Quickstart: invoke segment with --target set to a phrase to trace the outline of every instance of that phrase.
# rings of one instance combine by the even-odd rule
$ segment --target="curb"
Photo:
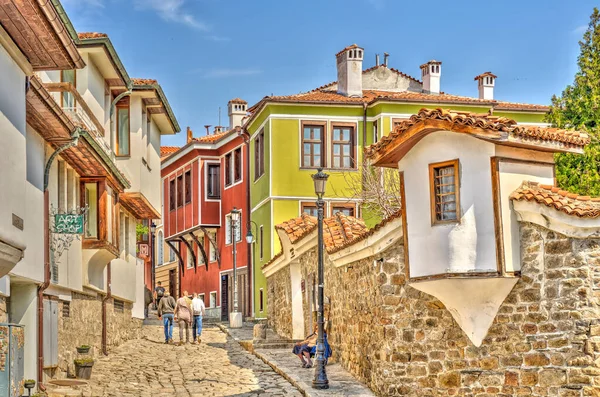
[[[303,396],[308,397],[312,396],[296,381],[274,364],[267,358],[261,354],[257,352],[254,348],[251,340],[241,340],[233,336],[226,327],[221,324],[217,324],[218,328],[234,340],[243,348],[247,351],[263,361],[264,363],[268,365],[277,373],[284,378],[298,390]]]

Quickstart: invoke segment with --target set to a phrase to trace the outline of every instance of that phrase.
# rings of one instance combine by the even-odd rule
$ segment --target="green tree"
[[[584,195],[600,196],[600,67],[600,13],[598,8],[594,8],[588,28],[579,42],[580,52],[578,59],[578,69],[573,84],[567,86],[560,96],[553,96],[551,105],[547,120],[557,127],[585,131],[590,135],[591,142],[585,149],[583,155],[573,154],[556,154],[556,176],[558,185],[565,190]]]

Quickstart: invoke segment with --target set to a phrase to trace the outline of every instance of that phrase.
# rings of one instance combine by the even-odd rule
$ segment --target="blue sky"
[[[495,93],[497,99],[519,102],[548,104],[553,94],[558,94],[571,82],[576,71],[577,44],[587,26],[592,10],[599,3],[590,0],[566,1],[553,0],[484,2],[480,1],[322,0],[285,1],[277,0],[240,1],[202,0],[61,0],[76,30],[108,33],[131,77],[156,78],[165,91],[183,131],[189,124],[197,135],[204,134],[204,124],[218,125],[219,106],[222,112],[221,124],[227,125],[227,100],[236,97],[244,98],[252,105],[266,95],[291,94],[306,91],[336,79],[335,53],[354,42],[365,48],[364,69],[374,65],[376,53],[390,52],[389,66],[419,78],[419,65],[432,58],[443,62],[441,84],[443,92],[476,97],[477,91],[473,76],[488,70],[498,75]],[[182,145],[186,139],[185,132],[163,139],[163,145]]]

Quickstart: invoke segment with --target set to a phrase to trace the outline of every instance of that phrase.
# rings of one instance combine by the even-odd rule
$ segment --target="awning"
[[[160,219],[161,217],[159,211],[154,208],[147,199],[141,192],[126,192],[119,195],[119,201],[127,211],[134,215],[138,219]]]

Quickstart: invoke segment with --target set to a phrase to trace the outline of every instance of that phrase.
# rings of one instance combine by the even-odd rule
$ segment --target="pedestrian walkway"
[[[94,365],[91,380],[79,395],[99,397],[161,397],[248,396],[283,396],[300,397],[301,393],[291,384],[261,360],[246,351],[217,327],[204,328],[201,345],[186,344],[182,346],[164,344],[163,328],[159,326],[143,326],[144,338],[127,342],[113,350],[109,356],[98,359]],[[178,341],[178,335],[174,339]]]
[[[338,396],[367,397],[374,396],[371,390],[353,377],[339,363],[332,363],[326,366],[330,389],[322,390],[316,390],[312,388],[312,380],[314,376],[314,369],[305,369],[301,367],[299,359],[291,353],[291,348],[256,348],[252,346],[253,330],[253,324],[245,323],[243,327],[238,329],[232,329],[220,323],[219,327],[229,334],[235,340],[243,346],[253,352],[253,354],[262,360],[293,384],[308,397],[325,397]],[[281,339],[269,329],[267,335],[267,346],[269,340],[277,340]]]

